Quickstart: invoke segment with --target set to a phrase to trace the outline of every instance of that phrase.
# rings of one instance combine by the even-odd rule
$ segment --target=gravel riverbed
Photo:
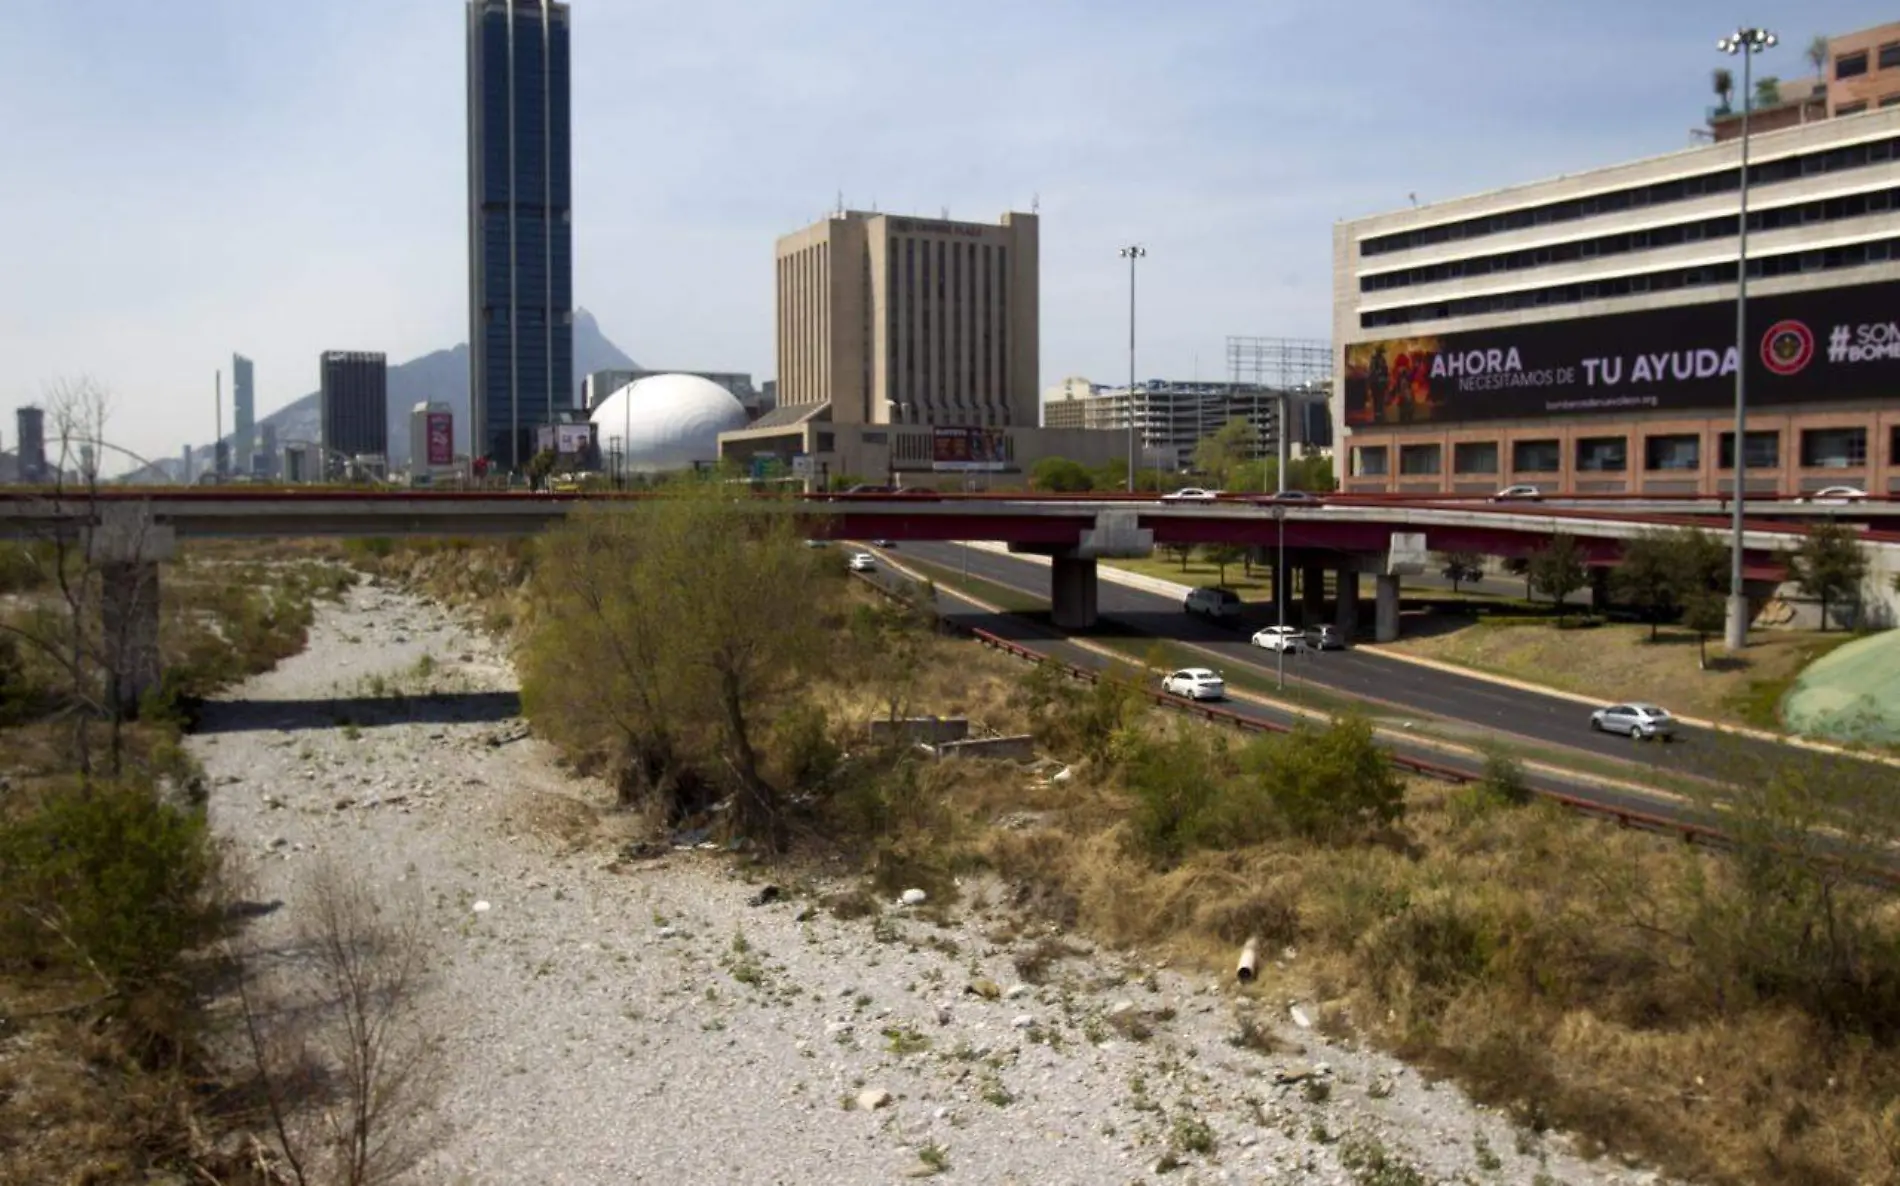
[[[423,1001],[449,1061],[436,1145],[414,1180],[432,1183],[881,1183],[932,1176],[977,1183],[1548,1181],[1577,1184],[1657,1182],[1654,1173],[1577,1158],[1559,1135],[1535,1136],[1384,1055],[1322,1034],[1283,1000],[1258,1013],[1272,1050],[1243,1046],[1225,978],[1172,971],[1136,954],[1101,951],[1079,939],[1041,985],[1020,984],[1015,958],[1030,940],[998,936],[998,887],[974,885],[943,922],[893,901],[873,916],[845,921],[793,894],[753,906],[761,885],[741,878],[723,854],[689,850],[638,861],[615,860],[607,788],[562,770],[516,715],[514,676],[500,647],[448,612],[385,585],[361,584],[319,614],[306,650],[211,705],[190,745],[210,776],[212,822],[256,880],[258,897],[292,904],[254,923],[265,933],[292,925],[298,875],[321,853],[366,887],[426,912],[430,965]],[[1376,1150],[1421,1170],[1423,1178],[1370,1177]]]

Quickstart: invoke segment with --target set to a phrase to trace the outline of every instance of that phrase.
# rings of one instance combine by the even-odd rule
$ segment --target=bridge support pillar
[[[1382,643],[1396,641],[1400,635],[1400,577],[1396,575],[1381,574],[1376,577],[1375,641]]]
[[[1342,568],[1335,570],[1336,592],[1336,625],[1345,639],[1350,642],[1357,632],[1359,612],[1359,574],[1356,569]]]
[[[135,715],[142,697],[160,683],[159,627],[160,617],[159,562],[175,554],[175,535],[172,527],[152,522],[148,507],[137,505],[110,505],[102,508],[98,526],[89,530],[84,541],[86,557],[100,574],[103,657],[112,685],[108,690],[115,710],[124,715]]]
[[[1056,627],[1067,630],[1091,629],[1097,622],[1098,585],[1097,562],[1093,559],[1078,559],[1057,554],[1051,558],[1051,592],[1052,622]]]
[[[1592,567],[1588,571],[1592,611],[1600,614],[1606,612],[1612,605],[1611,571],[1606,567]]]
[[[1302,619],[1304,627],[1311,628],[1323,622],[1325,585],[1325,570],[1322,566],[1307,565],[1301,569]]]

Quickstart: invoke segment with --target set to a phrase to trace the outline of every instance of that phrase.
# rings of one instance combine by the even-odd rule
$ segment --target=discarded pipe
[[[1255,979],[1257,960],[1256,940],[1250,938],[1243,946],[1238,959],[1236,971],[1237,979],[1242,983],[1249,983]]]

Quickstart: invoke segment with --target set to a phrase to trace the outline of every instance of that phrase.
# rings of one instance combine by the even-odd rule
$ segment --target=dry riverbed
[[[981,1183],[1262,1182],[1655,1182],[1653,1173],[1575,1157],[1563,1137],[1533,1135],[1384,1056],[1303,1026],[1308,1012],[1282,1000],[1256,1002],[1259,1029],[1245,1042],[1225,977],[1163,968],[1139,954],[1100,951],[1081,941],[1028,985],[1015,962],[1041,935],[1010,937],[1003,887],[973,883],[950,911],[888,903],[868,917],[845,920],[795,894],[753,906],[763,883],[741,877],[724,854],[689,849],[646,860],[616,860],[607,789],[563,771],[515,714],[513,674],[497,646],[445,611],[390,588],[364,584],[321,612],[306,650],[212,705],[191,745],[210,775],[212,823],[256,881],[256,896],[291,904],[254,922],[264,939],[293,925],[299,872],[324,857],[395,906],[423,911],[431,957],[424,1011],[443,1041],[448,1087],[438,1109],[439,1140],[415,1180],[436,1183],[885,1183],[911,1176]]]

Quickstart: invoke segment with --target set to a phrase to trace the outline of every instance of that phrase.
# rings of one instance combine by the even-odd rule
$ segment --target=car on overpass
[[[1196,487],[1186,487],[1162,496],[1162,501],[1180,501],[1209,502],[1217,500],[1221,494],[1220,490]]]
[[[1301,506],[1324,506],[1324,498],[1307,491],[1295,490],[1284,490],[1251,499],[1256,504],[1277,504]]]
[[[1677,722],[1664,708],[1644,702],[1629,702],[1598,709],[1591,714],[1590,725],[1594,731],[1625,734],[1634,740],[1673,740]]]
[[[1840,485],[1820,489],[1805,497],[1802,501],[1814,505],[1846,505],[1851,502],[1856,502],[1867,498],[1866,491],[1852,486]]]
[[[1224,681],[1218,673],[1206,668],[1188,668],[1175,671],[1164,677],[1162,684],[1165,693],[1193,700],[1221,700],[1225,696]]]
[[[1511,501],[1541,501],[1543,495],[1538,486],[1529,484],[1506,486],[1489,499],[1494,502]]]
[[[1304,632],[1300,628],[1292,626],[1275,625],[1266,627],[1254,633],[1251,638],[1251,645],[1278,652],[1303,652],[1309,648]]]

